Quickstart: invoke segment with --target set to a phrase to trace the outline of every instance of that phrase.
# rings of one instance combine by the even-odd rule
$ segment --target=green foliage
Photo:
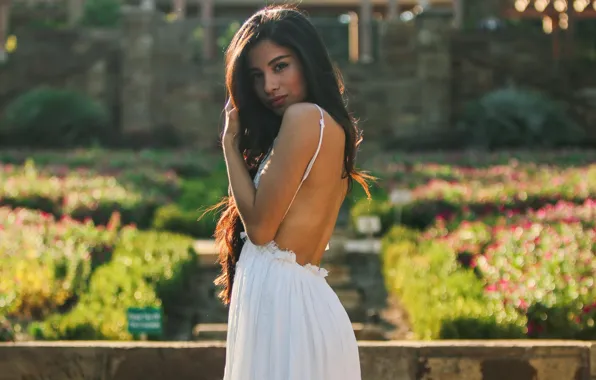
[[[490,92],[478,100],[469,103],[458,126],[463,139],[467,145],[492,149],[515,147],[549,147],[570,146],[580,144],[585,134],[584,130],[573,121],[566,113],[563,107],[540,93],[512,88],[507,88]]]
[[[454,166],[420,165],[408,177],[401,179],[406,183],[412,180],[415,185],[414,200],[403,207],[401,222],[408,226],[419,229],[425,229],[432,225],[436,219],[458,219],[473,220],[488,215],[497,215],[509,212],[520,212],[524,210],[537,209],[563,201],[581,204],[587,199],[596,197],[596,165],[573,164],[568,167],[553,165],[520,164],[517,160],[512,160],[506,165],[494,165],[489,168]]]
[[[40,87],[15,98],[7,107],[4,118],[0,123],[0,140],[5,144],[49,148],[62,148],[76,146],[89,146],[96,143],[104,142],[110,135],[110,117],[104,107],[83,94],[74,91]]]
[[[547,206],[541,209],[499,217],[479,218],[473,222],[464,221],[459,224],[439,222],[424,234],[424,239],[440,241],[456,253],[461,267],[473,268],[483,283],[486,297],[505,305],[510,305],[521,315],[528,316],[528,337],[568,339],[594,339],[595,335],[594,323],[596,319],[596,290],[593,280],[596,276],[594,249],[596,242],[594,231],[594,217],[596,213],[596,202],[588,200],[582,205],[561,202],[554,206]]]
[[[0,315],[0,344],[1,342],[5,342],[14,341],[15,339],[15,332],[13,327],[10,321],[4,317],[5,316]]]
[[[32,161],[28,161],[24,166],[0,165],[0,205],[29,208],[44,211],[58,217],[69,216],[78,220],[92,219],[96,224],[107,224],[114,212],[119,212],[123,224],[134,223],[144,228],[149,225],[156,208],[165,201],[165,196],[161,193],[167,191],[168,186],[157,179],[151,180],[135,179],[142,183],[152,183],[154,188],[128,186],[123,185],[128,181],[112,176],[100,175],[84,170],[72,171],[62,168],[54,172],[38,168]]]
[[[112,261],[98,269],[91,280],[88,292],[83,295],[75,307],[66,314],[55,314],[42,323],[37,323],[30,328],[31,333],[38,339],[54,340],[58,339],[71,340],[129,340],[134,338],[127,332],[126,312],[129,307],[163,307],[167,319],[169,305],[183,292],[185,283],[196,266],[196,253],[192,248],[193,240],[185,236],[160,232],[142,232],[132,229],[124,229],[114,253]]]
[[[85,5],[84,12],[82,20],[82,24],[86,26],[97,27],[113,27],[119,25],[121,18],[121,2],[117,0],[86,0]]]
[[[184,180],[181,186],[181,193],[176,202],[183,210],[195,210],[200,207],[209,206],[213,205],[220,201],[223,196],[227,195],[228,185],[228,181],[226,172],[217,172],[205,178]]]
[[[199,238],[212,238],[219,214],[216,210],[205,214],[205,212],[208,208],[218,203],[227,193],[227,177],[224,172],[216,172],[215,174],[203,179],[196,179],[183,181],[181,193],[175,204],[171,204],[161,207],[156,211],[153,222],[152,227],[158,230],[163,230],[187,234]]]
[[[90,276],[95,269],[109,260],[117,235],[114,230],[96,227],[91,223],[80,223],[67,218],[56,220],[50,215],[45,213],[22,209],[13,210],[5,207],[0,207],[0,314],[19,319],[39,319],[73,302],[86,291]]]
[[[241,25],[238,21],[235,21],[230,23],[226,29],[221,34],[217,39],[217,45],[221,51],[225,51],[228,47],[237,31],[238,31]]]
[[[193,211],[185,210],[174,204],[159,207],[155,214],[152,226],[155,230],[171,231],[186,234],[198,238],[212,238],[217,221],[213,214],[205,214],[203,217],[203,212],[199,210]]]
[[[418,339],[457,339],[524,338],[525,320],[512,310],[504,308],[500,303],[492,301],[484,296],[482,283],[475,275],[473,271],[459,267],[454,252],[447,247],[436,242],[419,240],[417,232],[396,226],[384,237],[382,257],[385,279],[388,289],[398,294],[403,305],[407,309],[414,333]]]
[[[388,289],[399,296],[408,313],[417,337],[426,339],[449,338],[512,338],[595,339],[596,295],[594,262],[596,201],[596,167],[591,159],[584,161],[573,154],[563,154],[559,159],[554,155],[547,159],[510,159],[491,164],[484,158],[458,166],[445,164],[411,163],[400,167],[398,175],[402,186],[414,188],[414,201],[404,207],[402,221],[414,231],[395,227],[383,239],[384,267]]]
[[[174,187],[178,187],[177,181],[179,176],[187,178],[204,177],[215,171],[226,172],[225,163],[221,154],[214,155],[193,149],[172,151],[147,149],[139,151],[125,150],[112,150],[95,147],[91,149],[41,150],[8,149],[0,151],[0,161],[5,164],[22,165],[29,161],[33,161],[36,165],[47,170],[54,169],[58,166],[62,170],[93,172],[100,174],[107,174],[121,178],[124,174],[127,178],[136,177],[142,177],[147,181],[156,180],[160,182],[173,182]],[[143,183],[142,186],[155,186],[151,183]]]

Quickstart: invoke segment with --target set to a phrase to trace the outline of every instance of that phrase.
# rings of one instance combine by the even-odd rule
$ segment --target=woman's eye
[[[281,62],[277,64],[274,69],[276,71],[274,72],[279,72],[286,68],[288,65],[287,63]]]

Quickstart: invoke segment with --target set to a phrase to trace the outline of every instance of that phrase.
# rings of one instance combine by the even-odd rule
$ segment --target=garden
[[[126,310],[135,307],[160,307],[167,317],[168,309],[197,265],[196,253],[192,247],[195,238],[209,238],[213,232],[217,215],[208,214],[201,218],[205,208],[216,203],[227,191],[225,172],[212,164],[213,160],[198,154],[148,151],[138,152],[91,149],[64,151],[3,151],[0,157],[0,339],[94,339],[123,340],[136,338],[127,331]]]
[[[378,215],[382,222],[382,256],[385,279],[388,289],[399,298],[408,315],[415,336],[420,339],[492,339],[513,338],[596,339],[596,255],[596,153],[587,151],[559,151],[538,153],[451,154],[428,156],[400,156],[387,160],[384,180],[396,187],[412,190],[412,201],[398,209],[382,193],[372,202],[361,200],[351,209],[353,222],[360,215]],[[401,224],[397,226],[395,218],[400,218]]]
[[[212,237],[218,214],[203,212],[227,194],[228,184],[221,152],[205,152],[189,149],[154,149],[130,150],[109,146],[111,132],[106,111],[91,100],[72,91],[40,88],[20,96],[7,106],[0,126],[0,232],[0,340],[123,340],[140,339],[127,330],[127,309],[151,307],[161,308],[166,319],[199,263],[193,241]],[[381,222],[382,262],[386,287],[404,307],[416,339],[566,338],[571,339],[596,339],[596,151],[560,147],[570,142],[548,122],[543,135],[534,128],[518,128],[518,140],[538,144],[531,150],[510,150],[498,139],[495,151],[464,149],[442,153],[384,153],[361,162],[362,166],[380,179],[372,188],[373,200],[368,200],[357,186],[345,203],[353,236],[357,237],[356,220],[361,216],[378,216]],[[487,133],[477,130],[474,141],[493,141],[504,111],[481,119]],[[390,194],[393,189],[407,190],[411,196],[406,204],[392,204]],[[517,110],[510,120],[531,116],[511,106],[499,108]],[[468,126],[479,124],[468,118]]]
[[[396,155],[367,163],[382,180],[373,186],[373,199],[369,201],[357,187],[346,203],[354,223],[360,215],[378,215],[381,220],[382,256],[386,287],[400,299],[418,339],[478,338],[551,338],[594,339],[596,335],[596,256],[596,151],[562,151],[539,153],[513,152],[477,155],[460,153]],[[222,158],[188,151],[119,151],[88,148],[63,151],[10,150],[0,154],[0,309],[3,339],[136,339],[126,329],[126,310],[130,307],[161,306],[166,316],[171,302],[197,264],[192,242],[197,238],[211,238],[217,217],[212,213],[200,218],[206,207],[215,204],[228,190]],[[399,208],[389,201],[390,188],[409,189],[412,200]]]

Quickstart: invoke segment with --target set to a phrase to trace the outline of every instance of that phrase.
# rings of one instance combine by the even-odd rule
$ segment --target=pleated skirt
[[[229,313],[225,371],[224,380],[361,380],[360,364],[357,343],[350,319],[335,293],[326,281],[327,270],[311,265],[302,266],[296,262],[296,256],[293,252],[280,249],[273,242],[265,246],[256,246],[244,236],[246,240],[236,270]]]

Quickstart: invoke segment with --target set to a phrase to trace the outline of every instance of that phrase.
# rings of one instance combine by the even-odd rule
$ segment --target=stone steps
[[[330,272],[326,278],[326,279],[329,284],[332,288],[336,288],[348,286],[351,282],[351,278],[350,271],[349,267],[345,265],[324,265],[322,266]]]
[[[215,243],[214,239],[199,239],[201,240],[196,240],[193,247],[198,254],[198,265],[202,267],[217,266],[218,254]]]
[[[352,288],[348,288],[344,289],[340,288],[341,289],[334,289],[334,290],[342,304],[347,310],[356,310],[361,306],[362,302],[362,297],[359,291]]]
[[[330,249],[325,255],[322,265],[329,273],[326,280],[336,293],[340,301],[353,322],[367,322],[367,313],[362,290],[360,290],[358,284],[352,276],[350,264],[347,266],[346,255],[356,254],[366,250],[366,247],[373,247],[373,251],[378,250],[378,244],[370,241],[362,242],[358,240],[351,239],[344,233],[338,233],[333,236],[330,243]],[[195,240],[194,248],[198,253],[197,265],[205,271],[203,275],[215,277],[218,272],[218,256],[214,240],[211,239]],[[208,330],[202,334],[208,336],[222,334]],[[212,322],[220,322],[213,319]],[[205,322],[202,317],[200,321]],[[212,302],[219,302],[215,300]]]
[[[191,341],[225,341],[227,337],[227,324],[223,323],[204,323],[202,324],[198,324],[193,328]],[[382,331],[374,326],[372,326],[360,323],[352,323],[353,330],[358,340],[386,340]]]

